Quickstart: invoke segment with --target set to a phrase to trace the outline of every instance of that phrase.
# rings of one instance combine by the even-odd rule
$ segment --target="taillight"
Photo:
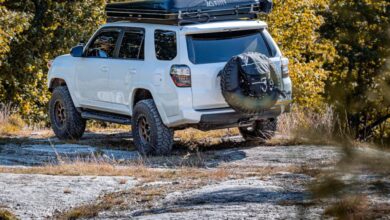
[[[282,77],[285,78],[289,77],[289,60],[286,58],[282,58],[281,62],[282,64]]]
[[[191,87],[191,71],[189,67],[185,65],[173,65],[171,68],[170,74],[173,81],[177,87]]]

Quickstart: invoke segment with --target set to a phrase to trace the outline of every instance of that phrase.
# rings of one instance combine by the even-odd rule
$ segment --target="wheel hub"
[[[54,112],[56,121],[56,123],[59,127],[63,127],[65,125],[67,116],[66,117],[66,113],[64,105],[62,101],[57,101],[55,104]]]
[[[143,143],[150,143],[151,141],[151,129],[150,125],[147,120],[145,116],[140,117],[138,124],[139,130],[139,132],[140,136]]]

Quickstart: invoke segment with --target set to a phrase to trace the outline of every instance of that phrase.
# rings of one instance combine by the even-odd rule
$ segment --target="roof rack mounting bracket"
[[[255,13],[254,6],[252,3],[250,13],[253,13],[251,14]]]
[[[178,14],[178,19],[181,20],[183,19],[182,11],[180,10]]]

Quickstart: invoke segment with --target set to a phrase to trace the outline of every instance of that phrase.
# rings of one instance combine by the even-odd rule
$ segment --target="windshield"
[[[246,31],[239,31],[223,33],[213,33],[203,34],[187,35],[187,41],[189,58],[193,64],[204,64],[211,63],[226,62],[234,56],[248,52],[258,52],[264,54],[269,57],[275,56],[275,48],[269,43],[267,41],[263,34],[263,30],[248,30]]]

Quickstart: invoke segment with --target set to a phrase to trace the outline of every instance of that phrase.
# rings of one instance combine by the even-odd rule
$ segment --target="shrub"
[[[21,116],[17,114],[13,114],[10,105],[6,105],[2,104],[0,106],[0,135],[13,135],[18,134],[26,127],[26,123],[23,120]]]
[[[3,220],[16,220],[18,219],[14,214],[7,210],[1,209],[0,210],[0,219]]]
[[[328,144],[333,140],[337,119],[334,113],[333,108],[328,106],[324,107],[325,111],[316,111],[308,108],[304,108],[294,105],[292,109],[291,113],[285,114],[279,117],[278,130],[279,134],[286,138],[293,139],[299,142],[312,143]]]

